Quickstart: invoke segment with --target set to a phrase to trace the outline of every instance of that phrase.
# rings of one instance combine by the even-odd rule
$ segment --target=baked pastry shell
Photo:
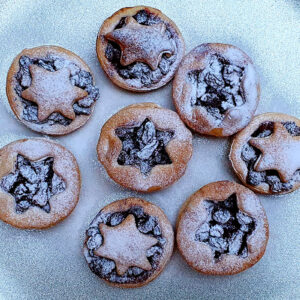
[[[52,196],[49,200],[51,209],[48,214],[40,208],[32,205],[28,210],[20,214],[16,213],[16,203],[14,197],[0,188],[0,219],[5,222],[15,227],[23,229],[45,229],[51,227],[64,220],[67,216],[71,214],[78,202],[80,193],[81,181],[79,168],[76,160],[72,153],[64,147],[59,144],[44,138],[34,138],[30,139],[24,139],[18,140],[7,145],[0,149],[0,179],[12,172],[14,172],[17,155],[20,154],[28,159],[32,161],[36,161],[46,157],[54,157],[53,171],[65,181],[66,189],[62,192]]]
[[[48,125],[47,123],[43,124],[36,124],[36,123],[27,121],[22,118],[24,105],[22,102],[21,97],[16,93],[15,88],[17,84],[16,74],[19,70],[19,61],[22,56],[27,56],[31,58],[42,58],[48,55],[55,55],[63,59],[68,60],[73,62],[83,70],[92,74],[93,84],[95,84],[93,74],[87,64],[76,54],[64,48],[57,46],[45,45],[47,46],[41,46],[29,49],[25,49],[15,57],[9,70],[6,83],[6,92],[9,104],[16,117],[25,125],[32,130],[40,133],[54,136],[58,136],[68,134],[80,128],[86,123],[93,113],[95,102],[90,106],[92,112],[88,115],[76,115],[76,118],[67,126],[59,124]]]
[[[128,106],[122,109],[108,120],[102,128],[97,147],[98,158],[106,170],[109,176],[117,183],[125,187],[136,191],[145,192],[151,192],[165,188],[173,183],[183,176],[192,154],[192,135],[182,122],[176,113],[168,109],[163,108],[153,103],[142,103]],[[154,166],[148,175],[143,175],[138,167],[127,165],[119,165],[117,161],[122,148],[122,142],[115,133],[115,128],[135,126],[143,122],[146,118],[150,118],[157,129],[165,131],[173,131],[174,135],[166,147],[166,150],[173,164],[159,165]]]
[[[180,210],[176,226],[176,240],[179,251],[187,263],[198,272],[210,275],[231,275],[239,273],[249,268],[258,262],[264,254],[268,240],[269,232],[267,217],[263,208],[257,196],[251,191],[242,185],[228,181],[220,181],[206,185],[189,197]],[[218,201],[224,201],[234,193],[236,193],[238,207],[241,211],[254,218],[256,226],[254,232],[247,238],[248,256],[244,258],[234,255],[226,254],[222,254],[219,261],[215,262],[213,254],[209,246],[201,242],[195,240],[195,234],[197,230],[205,221],[207,217],[207,212],[203,203],[205,200]]]
[[[202,44],[196,47],[183,58],[177,71],[173,83],[173,101],[177,111],[181,118],[187,125],[191,129],[200,134],[211,135],[219,137],[229,136],[234,134],[246,126],[251,120],[256,110],[260,96],[260,86],[258,77],[251,59],[247,54],[240,49],[232,45],[216,43]],[[241,66],[245,68],[243,77],[241,81],[241,88],[246,102],[242,105],[226,110],[224,119],[218,124],[213,116],[209,114],[205,108],[201,106],[191,106],[191,102],[189,90],[190,83],[187,82],[187,74],[191,71],[206,69],[208,62],[208,58],[212,54],[219,54],[232,63]]]
[[[127,283],[123,284],[115,283],[103,278],[108,284],[116,287],[123,288],[134,288],[141,287],[147,284],[157,278],[163,270],[170,259],[172,255],[174,246],[174,234],[172,226],[169,221],[162,209],[155,205],[147,201],[140,198],[131,197],[129,198],[121,199],[113,202],[103,208],[100,212],[106,213],[110,213],[126,211],[136,206],[141,206],[146,214],[156,217],[161,229],[162,235],[166,240],[162,255],[158,266],[151,276],[147,278],[144,282],[134,283]],[[86,243],[88,239],[87,237],[84,243],[84,248],[86,248]]]
[[[185,50],[185,45],[184,40],[180,31],[174,22],[166,16],[159,10],[151,7],[145,6],[136,6],[134,7],[126,7],[121,9],[116,12],[110,17],[105,20],[100,28],[97,38],[96,45],[96,50],[99,62],[102,68],[113,83],[118,86],[124,89],[135,92],[145,92],[157,89],[165,85],[173,78],[181,60],[182,60]],[[122,17],[128,17],[136,15],[140,10],[145,10],[158,16],[167,24],[171,26],[176,33],[177,37],[176,38],[177,56],[175,61],[172,65],[170,70],[168,74],[163,77],[158,83],[153,84],[149,87],[141,86],[137,87],[121,77],[111,62],[106,58],[105,53],[107,46],[108,42],[104,35],[114,30],[115,27],[119,22]]]
[[[265,113],[255,116],[253,119],[246,128],[245,128],[234,137],[231,147],[229,156],[233,169],[243,184],[252,190],[258,193],[265,194],[271,194],[275,195],[286,194],[294,191],[300,187],[300,182],[295,182],[294,186],[291,190],[275,193],[270,190],[268,184],[262,183],[256,186],[251,185],[247,183],[247,179],[248,169],[245,162],[243,161],[241,156],[243,147],[251,138],[251,136],[259,127],[263,123],[268,121],[273,122],[294,122],[300,128],[300,120],[295,117],[286,114],[278,113]]]

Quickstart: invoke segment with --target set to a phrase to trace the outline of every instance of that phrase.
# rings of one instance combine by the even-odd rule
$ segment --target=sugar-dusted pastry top
[[[123,88],[138,92],[152,90],[160,87],[168,82],[174,75],[184,53],[184,42],[181,33],[174,23],[158,10],[150,7],[142,6],[136,6],[138,7],[124,8],[118,11],[109,18],[105,20],[99,32],[97,42],[97,51],[99,60],[104,70],[113,82]]]
[[[16,227],[24,229],[44,229],[55,225],[65,219],[73,210],[78,203],[81,183],[79,167],[75,158],[71,152],[59,144],[47,139],[41,138],[31,138],[18,140],[7,145],[0,149],[0,219],[5,222]]]
[[[176,226],[177,230],[177,236],[176,238],[179,251],[188,264],[196,270],[202,273],[212,275],[231,275],[244,271],[257,263],[264,254],[268,240],[269,235],[267,218],[264,210],[258,198],[252,191],[241,185],[234,182],[226,181],[220,181],[207,184],[193,194],[183,205],[179,213]]]
[[[258,78],[253,64],[249,56],[240,49],[232,45],[213,43],[208,43],[199,45],[186,55],[181,62],[173,82],[173,100],[177,111],[182,119],[187,125],[198,133],[217,136],[228,136],[234,134],[246,126],[252,118],[256,109],[260,95],[260,87]]]
[[[300,186],[300,120],[291,116],[275,113],[267,113],[255,117],[251,123],[242,131],[236,136],[232,143],[230,157],[233,167],[237,174],[246,185],[258,192],[270,194],[279,194],[291,192]]]
[[[86,232],[86,240],[84,244],[84,254],[90,268],[95,274],[109,283],[121,287],[135,287],[144,285],[158,276],[171,256],[173,247],[173,232],[172,227],[163,212],[156,206],[144,200],[137,198],[128,198],[113,202],[102,209],[93,220]]]

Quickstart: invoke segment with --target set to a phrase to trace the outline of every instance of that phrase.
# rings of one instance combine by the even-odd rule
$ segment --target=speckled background
[[[17,138],[39,136],[16,121],[7,104],[5,89],[6,74],[13,58],[23,49],[45,44],[57,44],[73,51],[79,55],[91,66],[101,93],[101,98],[90,121],[79,131],[57,140],[71,150],[78,160],[82,174],[82,189],[80,201],[73,214],[57,227],[44,231],[23,231],[0,222],[0,299],[7,299],[139,299],[300,299],[300,265],[299,261],[300,241],[299,234],[300,210],[299,203],[300,191],[281,197],[260,197],[268,216],[270,227],[270,238],[266,253],[258,264],[241,274],[229,277],[211,277],[201,275],[189,268],[176,251],[167,267],[159,278],[145,287],[133,290],[124,290],[110,287],[91,273],[81,252],[85,229],[96,213],[105,205],[117,199],[135,194],[118,186],[108,178],[104,170],[97,161],[95,148],[101,126],[114,113],[122,107],[137,102],[152,101],[173,109],[171,98],[171,84],[151,93],[135,94],[117,88],[106,78],[96,58],[95,42],[98,29],[104,20],[121,7],[139,5],[139,1],[106,1],[94,0],[84,1],[0,0],[0,147]],[[178,25],[185,39],[187,51],[204,42],[220,42],[233,44],[244,50],[255,62],[261,80],[262,94],[257,113],[273,111],[289,113],[300,118],[300,41],[300,1],[275,1],[269,0],[225,1],[150,1],[144,0],[143,4],[159,8]],[[179,208],[188,196],[202,186],[212,181],[226,179],[238,181],[231,169],[228,159],[229,139],[219,139],[194,136],[194,153],[185,176],[171,187],[166,190],[148,195],[140,195],[161,207],[174,225]]]

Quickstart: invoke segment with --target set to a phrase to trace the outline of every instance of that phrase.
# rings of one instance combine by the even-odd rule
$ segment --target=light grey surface
[[[74,1],[6,1],[0,0],[0,147],[19,137],[40,136],[26,128],[15,119],[6,102],[5,85],[6,75],[13,58],[23,49],[45,44],[59,45],[77,53],[90,65],[101,93],[100,101],[96,105],[95,113],[86,125],[75,133],[56,139],[74,153],[79,163],[82,175],[82,189],[80,201],[73,214],[62,223],[52,229],[40,232],[18,230],[0,222],[0,299],[124,299],[232,299],[300,299],[299,283],[300,279],[299,254],[300,247],[299,228],[299,191],[280,197],[260,197],[268,216],[270,228],[270,238],[266,253],[258,264],[243,273],[230,277],[211,277],[201,275],[189,268],[176,251],[161,276],[146,287],[133,290],[124,290],[110,287],[91,273],[81,252],[85,229],[96,213],[105,205],[117,199],[136,194],[119,187],[109,179],[97,160],[95,148],[101,126],[114,113],[128,104],[145,101],[152,101],[173,109],[171,98],[171,84],[152,93],[135,94],[116,88],[105,76],[98,63],[95,51],[95,42],[98,29],[104,20],[121,7],[139,5],[139,1]],[[144,0],[143,4],[159,8],[178,25],[185,39],[187,52],[199,44],[206,42],[220,42],[233,44],[244,50],[254,61],[261,79],[262,90],[258,113],[273,111],[288,113],[300,118],[300,68],[299,64],[300,54],[300,10],[298,1],[227,1],[148,1]],[[171,187],[163,191],[140,196],[160,206],[174,225],[180,207],[187,197],[203,185],[213,181],[226,179],[238,181],[231,169],[228,159],[229,139],[219,139],[194,136],[194,152],[185,176]]]

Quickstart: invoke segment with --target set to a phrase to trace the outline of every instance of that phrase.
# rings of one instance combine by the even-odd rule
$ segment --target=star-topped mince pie
[[[16,141],[7,145],[0,150],[0,219],[16,227],[24,229],[42,229],[50,227],[65,219],[73,210],[78,202],[80,189],[80,175],[78,166],[76,160],[72,154],[62,146],[47,139],[36,139],[25,139]]]
[[[149,192],[162,189],[170,185],[179,179],[184,173],[188,162],[192,154],[192,135],[175,112],[161,107],[153,103],[141,103],[126,107],[118,112],[107,121],[102,128],[97,147],[98,156],[99,160],[103,165],[111,178],[122,186],[138,191]]]
[[[43,46],[24,50],[14,59],[7,77],[7,94],[10,105],[17,118],[24,124],[35,131],[51,135],[62,135],[67,134],[79,128],[85,124],[90,117],[93,111],[95,103],[99,95],[99,91],[94,85],[94,80],[91,72],[89,68],[83,60],[75,54],[63,48],[55,46]]]
[[[128,198],[113,202],[102,209],[93,220],[86,232],[86,239],[84,245],[84,255],[91,270],[102,279],[115,286],[129,288],[138,287],[147,284],[158,276],[162,271],[169,260],[173,250],[174,236],[172,227],[162,210],[156,206],[144,200],[136,198]]]
[[[125,8],[118,11],[109,18],[105,20],[99,31],[96,48],[99,60],[102,67],[110,79],[117,85],[125,89],[137,92],[142,92],[156,89],[164,85],[172,79],[184,54],[184,41],[180,32],[175,24],[158,10],[150,7],[140,6],[135,7]]]
[[[180,65],[173,82],[173,101],[178,112],[183,121],[192,129],[198,133],[202,134],[218,136],[229,136],[234,134],[246,126],[252,118],[256,109],[260,95],[260,87],[257,75],[251,60],[244,52],[235,46],[223,44],[203,44],[198,46],[185,56]]]
[[[180,252],[189,265],[199,272],[212,275],[232,275],[243,271],[249,268],[259,261],[264,254],[268,240],[269,235],[267,218],[264,210],[258,198],[253,192],[239,184],[227,181],[222,181],[209,184],[203,187],[191,196],[182,207],[179,214],[177,222],[177,244]]]
[[[230,158],[233,167],[236,173],[245,185],[257,192],[268,194],[282,194],[292,192],[300,187],[300,120],[294,117],[288,115],[277,113],[267,113],[255,117],[246,128],[239,133],[234,139],[231,147]]]

